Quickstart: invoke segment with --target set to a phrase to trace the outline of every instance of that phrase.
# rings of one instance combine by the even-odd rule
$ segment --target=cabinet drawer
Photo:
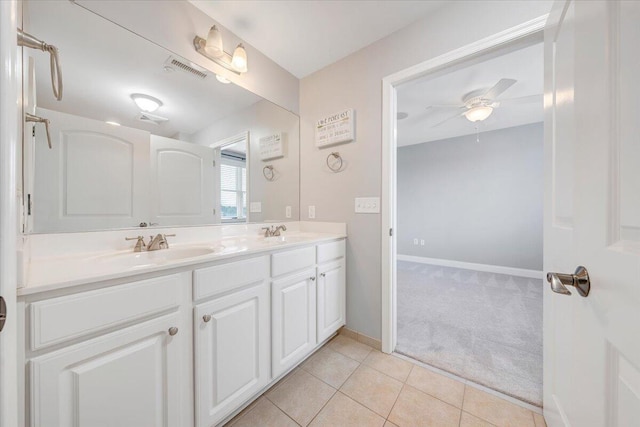
[[[194,288],[193,292],[195,300],[215,295],[249,284],[268,279],[269,275],[268,257],[264,256],[245,260],[223,264],[207,268],[199,269],[194,271]]]
[[[30,305],[31,348],[34,350],[96,332],[106,328],[141,318],[176,307],[180,304],[180,286],[186,276],[178,274],[141,281],[83,293],[35,302]]]
[[[317,262],[320,263],[341,258],[345,256],[345,243],[344,239],[339,241],[333,242],[317,245]]]
[[[309,247],[282,252],[271,255],[271,276],[274,277],[307,268],[315,265],[315,246]]]

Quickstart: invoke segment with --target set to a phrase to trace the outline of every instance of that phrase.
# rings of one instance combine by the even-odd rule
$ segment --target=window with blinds
[[[238,160],[222,157],[220,167],[221,185],[220,189],[221,205],[221,217],[222,221],[229,221],[242,220],[246,218],[246,162]]]

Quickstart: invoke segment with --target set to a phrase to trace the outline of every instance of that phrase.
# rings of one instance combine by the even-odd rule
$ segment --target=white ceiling
[[[302,0],[263,0],[221,1],[189,0],[195,5],[218,22],[297,77],[302,78],[404,27],[438,8],[447,1],[441,0],[406,1],[402,0],[392,1],[349,0],[337,1]]]
[[[115,121],[125,126],[146,130],[157,135],[172,137],[178,133],[190,134],[263,99],[256,95],[233,84],[220,84],[213,73],[208,72],[204,80],[181,71],[166,72],[163,68],[166,60],[172,56],[170,52],[70,2],[64,1],[25,2],[26,31],[59,48],[64,86],[63,101],[57,102],[52,95],[48,54],[30,49],[29,54],[35,58],[37,106],[103,121]],[[136,120],[140,112],[129,96],[133,93],[143,93],[160,99],[165,104],[152,114],[169,118],[167,122],[157,125]],[[188,64],[183,58],[173,55]]]
[[[469,121],[463,116],[459,116],[440,125],[434,126],[446,119],[463,111],[455,105],[462,106],[462,99],[464,95],[475,90],[489,89],[502,78],[514,79],[518,81],[498,97],[498,101],[535,95],[539,95],[537,102],[511,105],[507,102],[497,107],[487,119],[479,123],[478,128],[480,132],[489,131],[543,121],[543,44],[537,44],[453,71],[441,73],[435,77],[426,76],[407,83],[397,89],[398,112],[405,112],[409,114],[408,118],[398,121],[398,147],[466,135],[476,134],[476,124]],[[454,105],[450,108],[427,108],[435,105]]]

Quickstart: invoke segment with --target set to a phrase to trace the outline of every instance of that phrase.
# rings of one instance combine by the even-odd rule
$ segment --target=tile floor
[[[541,415],[475,388],[392,355],[387,355],[343,335],[338,335],[304,363],[259,398],[230,422],[228,426],[238,427],[257,426],[265,427],[296,426],[370,426],[393,427],[416,426],[459,427],[492,426],[545,427],[545,422]]]

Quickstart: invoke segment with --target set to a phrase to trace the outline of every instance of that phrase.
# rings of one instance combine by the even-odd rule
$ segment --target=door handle
[[[582,266],[578,266],[576,269],[574,274],[566,274],[549,272],[547,275],[547,280],[550,284],[552,291],[564,295],[571,295],[571,292],[567,288],[567,286],[571,286],[575,287],[581,297],[587,297],[590,291],[590,280],[587,269]]]

